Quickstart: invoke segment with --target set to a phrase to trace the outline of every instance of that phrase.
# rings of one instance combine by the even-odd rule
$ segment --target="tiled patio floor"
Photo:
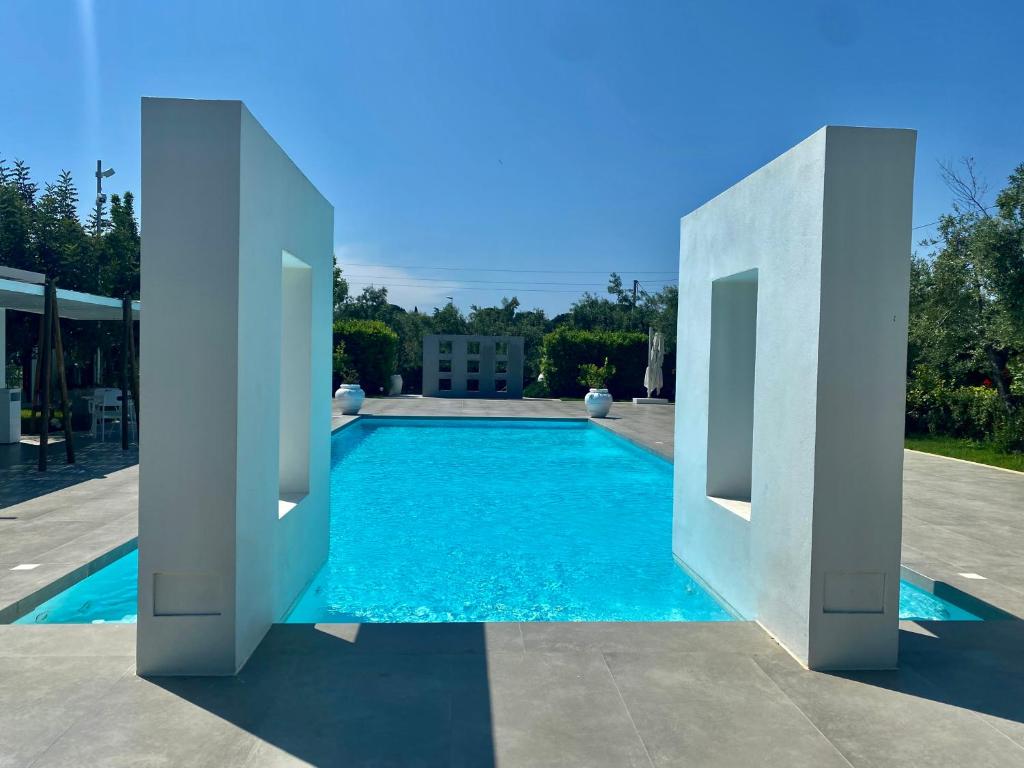
[[[900,671],[836,675],[807,672],[752,623],[693,624],[281,625],[274,627],[240,675],[234,678],[142,679],[135,676],[133,626],[0,626],[0,767],[76,765],[261,766],[265,765],[658,766],[1024,766],[1024,621],[1003,622],[906,624],[902,633]],[[1024,616],[1024,578],[1021,573],[1024,478],[908,452],[905,479],[905,557],[914,568],[951,581],[957,572],[978,572],[989,579],[955,581],[957,586]],[[133,535],[134,468],[83,482],[24,503],[1,507],[26,533],[0,528],[0,544],[14,560],[58,550],[81,557],[95,531],[121,523],[123,536]],[[583,403],[390,400],[367,401],[370,414],[582,417]],[[619,403],[605,426],[663,453],[671,451],[671,409],[641,410]],[[40,553],[33,537],[50,528],[72,537]],[[114,498],[115,520],[104,520]]]
[[[713,624],[276,625],[237,678],[139,678],[133,673],[134,629],[126,626],[0,627],[0,766],[276,766],[308,764],[330,766],[777,766],[788,768],[843,766],[1024,766],[1024,701],[1020,650],[1024,643],[1021,623],[934,625],[903,633],[900,671],[835,675],[805,672],[753,623]]]

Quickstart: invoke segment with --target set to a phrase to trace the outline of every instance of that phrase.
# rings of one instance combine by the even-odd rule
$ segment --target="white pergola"
[[[44,276],[36,273],[4,267],[0,267],[0,307],[13,310],[38,314],[42,314],[44,309]],[[57,294],[60,317],[75,320],[122,320],[122,301],[117,298],[90,294],[58,288]],[[140,311],[140,301],[132,301],[133,319],[138,320]]]
[[[7,309],[42,315],[44,311],[45,297],[45,276],[38,273],[6,267],[0,267],[0,347],[6,362],[6,314],[3,310]],[[123,309],[122,300],[114,297],[102,296],[57,288],[57,301],[59,316],[64,319],[88,321],[121,321]],[[139,320],[141,308],[139,301],[132,301],[132,320]]]

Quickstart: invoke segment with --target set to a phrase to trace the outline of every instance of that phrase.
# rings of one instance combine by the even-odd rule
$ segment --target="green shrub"
[[[1008,452],[1024,451],[1024,412],[1019,404],[1009,412],[996,388],[983,386],[950,386],[933,370],[925,366],[917,366],[908,382],[907,393],[907,430],[911,433],[928,433],[991,443],[1001,450]]]
[[[334,325],[333,341],[335,352],[335,387],[342,375],[350,376],[353,370],[358,377],[358,382],[368,395],[378,395],[387,388],[389,376],[394,372],[399,340],[397,334],[383,322],[371,320],[339,320]],[[338,356],[339,344],[341,349]]]
[[[20,365],[7,365],[5,369],[5,384],[6,388],[19,389],[23,386],[23,372]],[[0,355],[2,355],[3,351],[0,351]]]
[[[949,433],[955,436],[981,440],[994,438],[997,427],[1005,418],[1006,411],[998,392],[994,388],[982,387],[960,387],[945,391],[945,404],[949,414]]]
[[[345,344],[343,340],[339,340],[334,349],[332,357],[332,371],[336,380],[335,387],[340,383],[358,383],[359,378],[359,374],[353,367],[351,361],[345,351]]]
[[[995,429],[993,443],[996,448],[1006,453],[1024,453],[1024,410],[1019,405],[1010,415],[1004,412]]]
[[[598,389],[605,388],[607,383],[615,373],[615,366],[610,364],[607,356],[602,367],[592,363],[581,365],[579,369],[580,374],[577,380],[579,384],[587,388],[594,389]]]
[[[1018,397],[1024,397],[1024,353],[1008,360],[1007,369],[1010,374],[1011,378],[1009,389],[1011,394]]]
[[[948,415],[945,411],[946,387],[940,375],[929,366],[919,365],[914,370],[907,383],[906,398],[906,432],[911,433],[919,433],[944,434],[948,429]]]
[[[524,397],[533,398],[550,398],[550,391],[543,380],[539,380],[527,384],[524,388]]]
[[[581,397],[587,389],[578,381],[581,366],[591,364],[596,366],[603,360],[607,360],[614,371],[605,384],[614,396],[621,399],[645,394],[643,381],[647,363],[647,335],[638,332],[583,330],[566,327],[561,327],[544,336],[541,368],[551,395],[557,397]]]

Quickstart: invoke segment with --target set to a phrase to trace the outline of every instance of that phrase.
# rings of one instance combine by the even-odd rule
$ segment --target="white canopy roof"
[[[122,319],[122,300],[115,298],[72,291],[57,288],[57,303],[60,317],[75,320],[109,320],[118,321]],[[0,308],[4,308],[38,314],[42,314],[44,309],[44,285],[0,278]],[[132,301],[133,319],[139,319],[141,307],[139,301]]]

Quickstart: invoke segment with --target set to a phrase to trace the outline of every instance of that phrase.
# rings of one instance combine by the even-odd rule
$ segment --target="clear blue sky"
[[[828,122],[919,129],[914,225],[926,224],[948,209],[950,197],[939,180],[935,162],[973,155],[995,191],[1024,155],[1024,102],[1020,77],[1021,4],[977,2],[739,3],[707,2],[283,2],[158,2],[4,0],[0,5],[0,156],[25,158],[42,181],[67,168],[75,174],[88,208],[97,157],[117,169],[108,191],[139,189],[139,100],[142,95],[242,99],[336,207],[336,252],[356,288],[370,281],[409,285],[391,292],[399,303],[430,308],[451,294],[462,308],[518,293],[524,305],[564,311],[578,289],[601,288],[610,269],[655,289],[677,269],[678,218]],[[557,270],[563,273],[430,270],[430,266]]]

